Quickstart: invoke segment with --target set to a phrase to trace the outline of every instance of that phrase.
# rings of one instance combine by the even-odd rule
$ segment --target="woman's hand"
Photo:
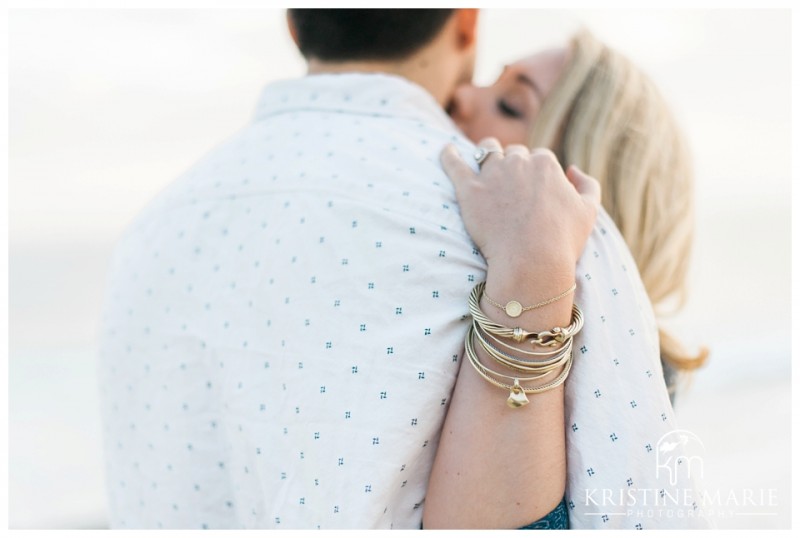
[[[480,173],[476,174],[462,159],[454,146],[449,145],[442,151],[441,160],[445,171],[453,182],[465,226],[490,267],[503,267],[503,273],[526,277],[531,275],[531,267],[568,271],[572,274],[594,224],[600,202],[600,187],[598,182],[572,165],[565,175],[555,156],[550,150],[541,148],[530,151],[522,145],[509,145],[503,151],[497,139],[487,138],[480,141],[479,147],[493,150],[481,165]]]

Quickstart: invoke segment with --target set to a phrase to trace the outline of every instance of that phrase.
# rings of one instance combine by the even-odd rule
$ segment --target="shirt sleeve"
[[[698,503],[697,476],[692,476],[690,465],[678,465],[690,461],[689,453],[674,456],[675,469],[668,469],[661,459],[672,436],[689,435],[680,433],[670,401],[660,360],[658,333],[655,316],[633,259],[621,235],[607,213],[602,209],[576,270],[577,288],[575,302],[584,311],[585,325],[574,341],[574,365],[566,384],[565,397],[568,473],[566,499],[572,528],[629,529],[706,528],[710,525]],[[686,451],[692,448],[684,443]]]

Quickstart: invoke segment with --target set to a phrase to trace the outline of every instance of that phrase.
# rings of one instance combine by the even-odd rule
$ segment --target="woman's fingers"
[[[456,192],[456,197],[460,199],[463,192],[468,182],[476,177],[475,173],[469,165],[464,161],[456,148],[453,144],[448,144],[442,151],[440,155],[440,160],[443,168],[453,184]]]
[[[588,201],[598,206],[601,204],[601,190],[599,182],[594,178],[588,175],[574,165],[570,165],[565,173],[567,177],[581,196]]]
[[[493,150],[498,150],[502,151],[502,146],[497,138],[491,137],[487,137],[482,139],[478,142],[477,147],[482,148]]]
[[[488,137],[480,140],[477,145],[477,152],[486,152],[483,157],[479,161],[479,168],[492,161],[501,160],[505,154],[502,146],[497,138],[492,137]],[[480,153],[476,153],[476,159],[479,154]]]
[[[505,147],[504,153],[506,157],[512,155],[516,154],[517,155],[526,156],[530,154],[530,150],[526,146],[518,144],[512,144]]]

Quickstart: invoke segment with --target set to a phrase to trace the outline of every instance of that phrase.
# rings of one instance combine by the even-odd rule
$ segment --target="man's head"
[[[449,100],[457,84],[471,79],[474,65],[477,10],[471,9],[289,9],[287,15],[291,34],[300,51],[308,62],[310,73],[355,71],[393,73],[407,78],[424,86],[443,104]]]
[[[452,9],[289,9],[289,15],[295,28],[297,45],[304,57],[329,62],[360,61],[393,61],[405,59],[433,40],[453,13]]]

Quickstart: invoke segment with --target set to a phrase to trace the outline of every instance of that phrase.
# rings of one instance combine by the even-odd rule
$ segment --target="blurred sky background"
[[[303,75],[304,65],[289,39],[282,10],[47,10],[9,10],[9,524],[11,528],[100,528],[107,525],[94,350],[106,268],[114,241],[129,221],[151,198],[204,154],[248,122],[261,88],[272,80]],[[697,171],[697,228],[689,304],[669,325],[691,347],[709,345],[712,358],[675,406],[679,421],[706,443],[705,480],[710,487],[777,491],[778,506],[749,508],[717,520],[723,528],[789,528],[791,485],[791,281],[791,12],[787,10],[482,10],[476,83],[490,83],[506,63],[542,48],[562,44],[581,24],[626,54],[657,81],[692,143]]]

